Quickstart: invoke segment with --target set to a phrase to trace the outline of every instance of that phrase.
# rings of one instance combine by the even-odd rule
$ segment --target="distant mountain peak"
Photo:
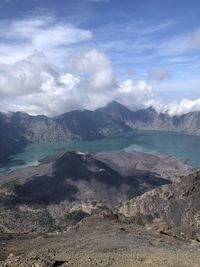
[[[146,110],[152,112],[157,113],[157,112],[154,107],[150,106],[151,107],[146,108]]]
[[[124,112],[132,112],[129,109],[117,101],[115,100],[110,102],[109,101],[108,105],[103,108],[98,109],[101,110],[108,112],[117,113],[121,112],[119,113]]]
[[[128,108],[126,107],[117,101],[116,100],[112,100],[114,101],[109,102],[107,106],[107,107],[111,106],[109,107],[119,107]]]
[[[113,105],[124,106],[122,104],[115,100],[111,101],[107,104],[109,105]]]
[[[72,139],[90,140],[99,139],[105,137],[110,137],[123,132],[137,129],[140,130],[150,130],[169,131],[180,132],[189,134],[200,135],[200,120],[199,113],[194,112],[179,116],[170,116],[166,113],[158,113],[155,109],[151,107],[133,111],[129,109],[117,101],[112,101],[106,106],[93,111],[85,110],[78,110],[67,112],[59,116],[52,118],[47,117],[43,115],[33,116],[25,113],[19,112],[4,114],[0,114],[0,158],[4,158],[8,156],[12,153],[20,150],[20,147],[12,143],[11,140],[15,140],[17,135],[19,140],[21,140],[22,148],[27,144],[35,142],[48,141],[62,141]]]

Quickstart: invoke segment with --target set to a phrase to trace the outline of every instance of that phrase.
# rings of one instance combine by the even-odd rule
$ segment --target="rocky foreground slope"
[[[3,128],[0,132],[0,160],[13,153],[17,152],[27,144],[43,141],[57,141],[71,139],[93,140],[115,135],[120,133],[137,129],[140,130],[149,130],[170,131],[196,135],[200,135],[200,112],[193,112],[179,116],[170,116],[166,113],[157,113],[153,108],[144,109],[136,111],[132,111],[115,101],[107,106],[94,111],[84,110],[83,111],[77,110],[65,113],[55,118],[49,118],[43,115],[37,116],[31,116],[25,113],[18,112],[7,114],[0,114],[0,129]]]
[[[130,154],[121,151],[115,152],[88,154],[77,152],[68,152],[61,156],[44,160],[40,166],[23,169],[6,174],[0,176],[0,267],[28,267],[64,266],[91,267],[95,266],[152,267],[156,266],[191,267],[200,267],[200,261],[199,255],[200,249],[200,171],[191,172],[190,168],[183,162],[173,157],[140,153]],[[183,178],[182,173],[188,174]]]
[[[165,185],[148,192],[121,205],[117,212],[122,220],[132,223],[154,227],[159,227],[163,233],[190,238],[194,238],[200,242],[200,169],[187,176],[181,178],[181,181],[169,185]]]
[[[92,267],[96,266],[101,267],[194,267],[200,267],[200,244],[194,240],[190,242],[167,236],[151,230],[147,230],[142,227],[134,226],[119,222],[115,220],[97,217],[89,217],[74,228],[61,233],[35,236],[30,234],[25,236],[21,235],[4,235],[0,234],[1,243],[0,244],[0,267],[55,267],[59,266],[66,267]]]

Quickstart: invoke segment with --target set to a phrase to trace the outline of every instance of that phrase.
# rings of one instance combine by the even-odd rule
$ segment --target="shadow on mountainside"
[[[15,195],[8,203],[10,204],[8,205],[14,206],[18,204],[38,204],[40,205],[57,204],[64,200],[64,199],[68,199],[70,201],[74,201],[76,198],[76,194],[78,190],[75,186],[67,184],[64,179],[59,179],[55,176],[49,176],[43,175],[45,176],[37,176],[26,182],[22,185],[16,185],[14,189]]]
[[[71,202],[77,200],[79,190],[78,186],[80,181],[87,181],[93,190],[100,192],[99,187],[103,184],[107,191],[101,193],[109,195],[114,188],[116,192],[123,193],[127,199],[140,195],[151,189],[161,185],[170,183],[170,181],[159,177],[154,173],[143,171],[136,171],[132,176],[122,176],[116,171],[112,169],[104,163],[87,154],[78,154],[74,152],[67,152],[53,163],[53,172],[43,176],[37,175],[31,176],[22,184],[18,184],[13,187],[14,195],[7,201],[6,205],[15,206],[18,204],[37,204],[42,205],[57,204],[66,199]],[[126,185],[126,190],[122,192],[122,186]],[[68,178],[76,184],[69,184]],[[117,198],[117,194],[112,196]]]

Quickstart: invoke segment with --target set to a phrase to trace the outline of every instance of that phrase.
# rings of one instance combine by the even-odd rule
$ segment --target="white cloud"
[[[35,51],[39,51],[45,53],[46,56],[54,62],[59,58],[59,62],[67,52],[71,45],[79,43],[90,40],[92,37],[91,31],[79,28],[67,23],[61,23],[54,21],[54,18],[50,17],[43,17],[39,18],[31,18],[19,20],[11,21],[0,21],[0,32],[1,36],[0,53],[0,62],[9,63],[15,63],[16,61],[28,56]]]
[[[111,63],[105,55],[95,49],[89,51],[72,59],[70,64],[72,73],[59,73],[56,67],[51,64],[44,55],[40,53],[36,53],[23,60],[19,61],[12,65],[4,64],[0,64],[0,111],[4,112],[9,111],[20,111],[27,112],[34,115],[39,114],[45,114],[51,116],[59,115],[64,112],[76,109],[89,109],[93,110],[106,105],[109,101],[116,100],[133,110],[153,106],[158,112],[167,112],[171,115],[187,113],[187,112],[200,110],[200,99],[192,101],[185,99],[178,103],[174,103],[164,104],[160,101],[155,99],[153,88],[148,85],[146,81],[140,81],[136,83],[129,79],[121,82],[117,82],[112,69]]]
[[[85,79],[85,83],[87,83],[87,86],[91,88],[91,90],[98,90],[109,89],[115,86],[115,79],[111,64],[111,63],[104,54],[99,52],[95,49],[93,49],[81,55],[76,57],[72,60],[70,64],[70,68],[73,72],[77,72],[81,74],[90,75],[89,80]]]
[[[176,102],[170,103],[166,105],[162,108],[163,112],[166,112],[170,114],[168,115],[178,115],[185,114],[189,112],[200,111],[200,99],[192,100],[184,99],[179,103]]]
[[[152,107],[158,112],[167,113],[171,116],[177,115],[177,116],[191,112],[193,112],[200,111],[200,98],[194,100],[184,99],[179,102],[171,102],[167,104],[163,104],[162,101],[154,99],[149,100],[145,102],[145,106],[148,107]]]
[[[46,57],[42,54],[37,53],[31,56],[12,65],[4,64],[0,64],[0,93],[1,97],[6,96],[17,96],[25,94],[28,94],[32,92],[39,91],[41,86],[43,82],[42,77],[42,73],[45,72],[53,74],[55,78],[57,75],[55,68],[49,63]]]
[[[145,103],[149,100],[153,98],[153,91],[152,87],[148,85],[145,81],[141,81],[136,84],[134,84],[132,80],[128,79],[130,80],[126,80],[119,84],[119,86],[118,90],[115,95],[115,99],[122,103],[131,109],[134,109],[143,108]]]
[[[71,69],[77,74],[59,74],[54,66],[49,63],[44,55],[40,54],[35,54],[22,61],[17,62],[13,65],[2,64],[0,67],[0,107],[1,111],[14,111],[18,110],[28,112],[32,114],[44,114],[52,116],[74,109],[95,109],[103,106],[113,100],[117,100],[133,109],[135,108],[142,107],[145,101],[152,97],[152,88],[147,85],[144,81],[139,82],[138,84],[134,85],[132,80],[125,81],[118,84],[114,76],[111,64],[104,54],[93,49],[75,58],[71,61]]]
[[[99,52],[95,49],[92,49],[87,52],[73,58],[72,59],[70,63],[70,69],[75,72],[96,72],[105,68],[111,68],[111,64],[110,62],[104,54]]]
[[[9,26],[9,31],[6,35],[9,37],[14,38],[14,37],[23,39],[24,37],[28,41],[30,41],[36,49],[41,50],[45,48],[51,47],[55,47],[63,45],[67,45],[87,40],[91,38],[91,32],[87,30],[82,30],[73,26],[69,24],[63,23],[55,23],[52,18],[46,17],[39,19],[31,19],[12,22]]]

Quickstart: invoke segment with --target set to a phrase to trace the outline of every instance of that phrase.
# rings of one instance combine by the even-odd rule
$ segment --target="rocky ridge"
[[[117,213],[122,220],[131,223],[143,225],[150,227],[158,227],[163,233],[187,238],[193,238],[200,242],[200,174],[200,170],[197,170],[187,176],[181,177],[181,180],[170,185],[164,185],[126,202],[121,205],[118,210]]]
[[[170,116],[166,113],[158,113],[152,108],[144,109],[136,111],[132,111],[115,101],[103,108],[100,108],[94,111],[84,110],[77,110],[65,113],[57,117],[49,118],[43,115],[37,116],[33,116],[20,112],[5,114],[0,114],[0,129],[2,129],[0,136],[0,159],[4,158],[9,155],[17,151],[28,143],[31,143],[45,141],[57,141],[71,139],[89,140],[102,138],[133,130],[153,130],[179,132],[187,134],[200,135],[200,112],[193,112],[179,116]]]

